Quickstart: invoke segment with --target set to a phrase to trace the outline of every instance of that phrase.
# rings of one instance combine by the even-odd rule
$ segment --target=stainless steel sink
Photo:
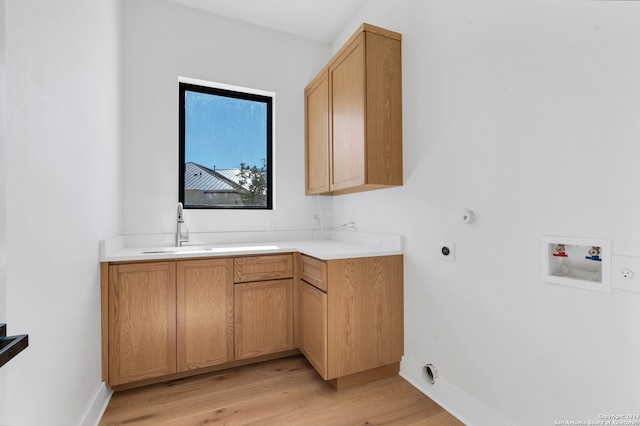
[[[229,245],[213,247],[211,246],[190,246],[150,248],[141,250],[141,254],[164,254],[197,253],[227,253],[231,254],[235,253],[252,252],[260,252],[280,249],[275,245],[271,245],[267,244],[263,245],[257,245]]]
[[[212,251],[212,248],[208,247],[196,246],[180,246],[182,247],[161,248],[157,248],[145,249],[141,254],[161,254],[186,253],[203,252]]]

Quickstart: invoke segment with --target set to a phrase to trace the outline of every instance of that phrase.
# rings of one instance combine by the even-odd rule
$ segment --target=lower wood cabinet
[[[403,256],[390,256],[344,259],[323,261],[302,255],[300,268],[298,321],[300,329],[299,343],[300,349],[325,380],[336,380],[366,372],[396,372],[403,353]]]
[[[258,256],[102,264],[103,379],[111,386],[120,386],[225,364],[235,361],[293,349],[293,254],[280,254],[271,256]]]
[[[111,265],[109,269],[108,346],[108,385],[119,385],[224,363],[234,360],[233,338],[233,264],[231,259],[204,259],[200,260],[142,263]]]
[[[139,262],[103,263],[101,267],[103,380],[119,389],[246,363],[255,358],[266,359],[294,353],[298,347],[323,378],[337,387],[359,381],[362,373],[370,378],[397,373],[403,350],[403,260],[402,255],[331,260],[324,261],[304,255],[290,254]]]
[[[182,371],[191,370],[229,362],[234,359],[233,281],[232,276],[233,261],[229,259],[203,259],[199,260],[177,262],[177,370]]]
[[[298,309],[299,345],[300,349],[308,360],[323,378],[328,378],[328,369],[327,328],[328,324],[327,295],[326,293],[308,283],[301,281],[299,288],[299,305]]]
[[[294,349],[293,328],[293,279],[294,271],[292,254],[271,255],[238,257],[234,259],[234,273],[235,289],[234,303],[235,325],[235,347],[236,359],[246,359],[258,356]]]
[[[293,349],[293,279],[288,279],[271,281],[235,284],[235,347],[236,359],[244,359]]]
[[[109,267],[108,310],[108,357],[109,361],[107,382],[111,385],[115,385],[168,375],[176,372],[176,299],[175,262],[155,262],[153,263],[113,265]]]

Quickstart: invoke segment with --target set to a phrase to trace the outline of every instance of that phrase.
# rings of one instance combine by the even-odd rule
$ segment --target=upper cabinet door
[[[329,69],[332,116],[332,157],[331,168],[332,174],[330,189],[333,191],[364,184],[365,180],[365,69],[365,35],[363,32],[339,57]]]
[[[338,52],[305,90],[306,194],[341,194],[403,185],[402,152],[402,129],[401,34],[369,25],[364,23],[360,28]]]
[[[324,71],[309,85],[305,91],[305,145],[306,195],[321,194],[329,191],[329,106],[329,94],[328,73]]]

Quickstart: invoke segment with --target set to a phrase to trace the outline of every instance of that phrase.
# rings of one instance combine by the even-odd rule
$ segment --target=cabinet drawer
[[[301,279],[321,290],[327,292],[327,266],[326,262],[305,255],[301,255],[301,267],[300,273]]]
[[[243,282],[263,281],[267,280],[289,278],[293,277],[293,262],[291,253],[284,255],[272,255],[260,256],[240,257],[234,259],[234,282],[238,283]]]

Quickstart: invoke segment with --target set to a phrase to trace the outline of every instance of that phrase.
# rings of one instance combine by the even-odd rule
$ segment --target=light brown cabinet
[[[109,266],[107,367],[109,385],[119,385],[224,363],[233,360],[233,294],[232,259],[203,259],[199,260],[120,264]]]
[[[321,194],[330,192],[329,180],[329,160],[330,156],[329,143],[329,95],[328,72],[323,72],[305,89],[305,162],[306,194]]]
[[[233,284],[231,259],[200,259],[202,260],[177,261],[177,371],[186,371],[225,363],[234,360]]]
[[[358,258],[322,261],[303,255],[301,259],[299,289],[299,306],[300,349],[325,380],[329,380],[337,387],[370,376],[393,374],[397,373],[403,352],[403,260],[401,255],[393,256]]]
[[[162,261],[102,264],[103,379],[111,386],[128,387],[151,382],[157,379],[189,375],[191,371],[202,371],[217,366],[237,365],[243,360],[293,350],[293,281],[294,271],[292,254]]]
[[[324,378],[336,387],[397,373],[403,350],[403,261],[401,255],[323,261],[306,255],[288,254],[139,262],[102,263],[101,268],[102,279],[103,379],[109,385],[121,389],[199,373],[297,353],[299,349]]]
[[[324,379],[328,379],[327,362],[328,351],[327,346],[327,327],[328,325],[327,294],[319,289],[304,281],[300,281],[299,292],[299,314],[298,323],[300,331],[299,340],[299,347],[301,351],[307,359]]]
[[[291,254],[285,255],[242,257],[234,259],[234,272],[236,283],[234,287],[235,297],[234,313],[235,317],[235,347],[236,359],[244,359],[293,349],[293,258]]]
[[[237,359],[244,359],[293,349],[293,279],[236,284],[235,289],[235,344]]]
[[[113,265],[109,267],[108,312],[109,367],[108,372],[108,383],[114,385],[167,375],[176,372],[176,326],[175,322],[176,302],[175,262],[159,262],[148,264]]]
[[[402,106],[401,67],[401,35],[397,33],[364,23],[327,65],[305,89],[305,142],[306,194],[340,194],[403,185],[402,161]]]

